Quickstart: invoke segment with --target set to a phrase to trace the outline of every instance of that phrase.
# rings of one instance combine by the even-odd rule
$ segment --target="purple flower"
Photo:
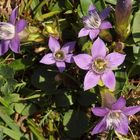
[[[50,37],[49,40],[49,48],[52,52],[53,53],[49,53],[44,56],[40,61],[40,63],[51,65],[49,64],[56,64],[56,65],[61,73],[62,72],[64,71],[66,66],[65,67],[65,62],[70,63],[74,62],[73,61],[73,57],[72,50],[74,49],[76,41],[75,43],[75,41],[66,43],[61,49],[60,46],[60,45],[56,38]]]
[[[140,111],[140,106],[132,106],[128,107],[124,106],[126,105],[126,100],[122,97],[120,97],[116,102],[111,105],[109,106],[111,107],[98,107],[92,108],[92,111],[94,115],[101,117],[103,117],[103,118],[95,127],[92,131],[92,135],[95,134],[108,130],[114,129],[119,133],[123,135],[126,135],[128,132],[128,126],[129,122],[127,116],[132,115]]]
[[[123,63],[124,59],[125,59],[125,55],[115,52],[108,54],[106,54],[106,48],[104,42],[99,38],[97,38],[95,42],[94,41],[93,45],[91,49],[91,52],[92,56],[91,56],[87,54],[80,54],[74,57],[74,60],[77,65],[82,69],[84,70],[88,70],[88,71],[85,77],[84,82],[84,90],[87,90],[97,85],[99,81],[100,80],[104,81],[103,82],[108,88],[113,89],[115,88],[115,84],[116,82],[114,72],[113,74],[112,69],[116,68],[118,66]]]
[[[18,34],[19,33],[25,28],[27,23],[26,22],[26,21],[22,19],[17,21],[16,23],[16,19],[18,10],[17,6],[12,12],[10,16],[8,24],[7,22],[0,22],[0,41],[1,39],[0,44],[0,56],[6,53],[8,51],[9,47],[13,52],[18,53],[20,52],[20,40]]]
[[[89,35],[91,39],[92,40],[97,37],[100,32],[100,30],[105,29],[112,28],[112,27],[111,23],[105,20],[107,17],[110,11],[110,7],[109,7],[105,9],[99,14],[98,14],[96,9],[94,5],[90,5],[88,11],[88,15],[84,17],[83,18],[84,28],[81,29],[79,33],[78,37],[81,37]]]

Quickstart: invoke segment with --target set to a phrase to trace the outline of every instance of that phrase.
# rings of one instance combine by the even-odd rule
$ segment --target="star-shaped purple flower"
[[[6,53],[8,51],[9,47],[13,52],[18,53],[20,52],[20,40],[18,34],[19,33],[25,28],[27,24],[25,20],[21,19],[21,20],[16,21],[18,9],[18,7],[16,7],[12,12],[10,16],[8,24],[7,22],[0,22],[0,41],[1,39],[0,44],[0,56]]]
[[[109,13],[111,8],[109,7],[105,9],[99,14],[98,14],[96,9],[94,5],[90,5],[88,11],[88,15],[83,17],[84,28],[81,29],[78,35],[78,37],[81,37],[89,35],[90,39],[92,40],[97,37],[101,30],[103,29],[107,29],[112,28],[112,27],[111,23],[105,20],[107,17]]]
[[[53,53],[49,53],[44,56],[40,61],[40,63],[51,65],[49,64],[56,64],[56,65],[61,73],[62,72],[64,71],[66,66],[65,67],[65,62],[70,63],[74,62],[73,61],[73,56],[72,52],[75,46],[75,43],[77,42],[74,41],[66,43],[61,49],[60,46],[60,45],[57,39],[52,37],[50,37],[49,40],[49,45],[48,43],[49,48],[52,52]]]
[[[106,48],[104,42],[99,38],[97,38],[95,42],[94,41],[93,45],[91,49],[91,52],[92,56],[91,56],[87,54],[80,54],[74,57],[74,60],[78,67],[79,67],[84,70],[88,70],[88,71],[84,79],[84,90],[87,90],[91,88],[96,86],[98,84],[99,80],[102,80],[106,87],[111,88],[109,89],[114,89],[115,87],[116,82],[114,72],[113,74],[112,69],[116,68],[117,67],[121,64],[122,64],[125,58],[125,55],[115,52],[113,52],[109,54],[106,53]]]
[[[126,135],[128,132],[128,123],[129,125],[128,117],[126,116],[132,115],[140,111],[140,106],[134,106],[126,107],[126,100],[122,97],[120,97],[117,101],[108,107],[98,107],[92,108],[92,111],[94,115],[101,117],[103,117],[103,118],[95,127],[92,131],[92,135],[95,134],[108,130],[114,129],[114,130],[123,135]]]

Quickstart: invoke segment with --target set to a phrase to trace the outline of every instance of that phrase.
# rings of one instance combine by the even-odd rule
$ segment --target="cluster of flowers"
[[[84,79],[84,90],[88,90],[95,87],[101,80],[107,88],[114,90],[116,82],[115,76],[112,70],[122,64],[126,56],[117,52],[107,53],[107,49],[105,44],[103,40],[98,36],[101,30],[106,29],[112,28],[111,22],[105,21],[110,11],[110,7],[106,8],[99,14],[94,6],[90,5],[87,16],[83,17],[84,28],[81,29],[78,36],[81,37],[89,35],[90,39],[94,41],[91,49],[91,55],[87,54],[79,54],[75,56],[72,53],[76,43],[75,41],[66,43],[65,45],[61,47],[57,39],[50,36],[48,45],[51,52],[45,55],[39,62],[48,65],[56,64],[60,73],[64,71],[66,66],[65,62],[70,63],[75,62],[78,67],[84,70],[88,71]],[[100,123],[96,125],[91,134],[96,134],[102,132],[106,130],[114,129],[118,132],[124,135],[128,134],[128,120],[127,116],[132,115],[140,111],[140,106],[135,106],[127,107],[125,106],[126,102],[124,98],[120,97],[117,101],[112,101],[108,99],[111,104],[105,107],[96,107],[92,109],[93,114],[103,118]],[[0,22],[0,55],[5,54],[9,48],[15,53],[19,53],[20,49],[19,47],[20,43],[19,34],[26,26],[26,21],[22,19],[23,20],[16,21],[18,8],[15,8],[12,12],[8,23],[4,22]]]

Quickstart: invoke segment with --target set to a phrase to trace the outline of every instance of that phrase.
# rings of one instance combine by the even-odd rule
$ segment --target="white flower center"
[[[65,59],[65,55],[63,51],[59,50],[55,52],[54,55],[55,59],[59,61],[63,61]]]
[[[120,112],[122,111],[115,112],[112,111],[107,115],[106,124],[107,129],[111,130],[109,129],[114,129],[119,125],[121,120],[123,116],[124,115]]]
[[[84,22],[86,28],[95,29],[99,28],[99,27],[101,24],[101,20],[97,12],[96,11],[92,12],[92,10],[87,17],[83,22]]]
[[[106,61],[105,59],[101,57],[96,57],[98,58],[95,58],[92,64],[92,70],[97,73],[100,74],[104,73],[107,67],[108,61],[107,63],[107,59]]]
[[[15,26],[9,23],[4,22],[0,22],[0,40],[8,40],[14,38],[15,34]]]

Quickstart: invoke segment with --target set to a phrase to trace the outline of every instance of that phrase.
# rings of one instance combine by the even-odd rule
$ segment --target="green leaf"
[[[11,93],[15,90],[16,84],[17,83],[15,79],[14,80],[14,75],[15,73],[13,69],[7,65],[1,65],[0,68],[0,82],[1,80],[0,85],[0,89],[3,94],[6,94]]]
[[[17,132],[6,127],[0,125],[0,131],[2,132],[14,140],[20,140],[24,137],[20,134],[20,136],[18,132],[17,134]],[[26,140],[25,137],[24,140]]]
[[[75,112],[75,110],[72,114],[72,115],[66,126],[66,131],[67,135],[68,135],[73,138],[77,138],[79,137],[87,130],[88,126],[88,119],[86,115],[87,114],[81,111]]]
[[[115,71],[116,81],[116,93],[119,92],[121,92],[122,88],[123,89],[126,79],[126,72],[121,71],[117,71],[116,73]]]
[[[4,110],[3,111],[1,107],[0,110],[1,114],[0,112],[0,117],[11,129],[15,132],[15,136],[17,134],[19,138],[22,137],[22,133],[21,133],[18,125],[8,116]],[[18,140],[18,139],[17,138],[17,140]]]
[[[39,6],[40,2],[39,0],[32,0],[32,4],[31,2],[30,6],[33,11],[33,14],[37,16],[41,16],[42,15],[41,8],[39,8],[36,12],[36,8]]]
[[[83,15],[87,15],[88,9],[90,5],[91,3],[92,5],[92,0],[80,0],[81,12],[82,10]]]
[[[77,99],[80,105],[85,106],[90,106],[90,105],[95,103],[96,99],[96,95],[94,93],[88,92],[82,92],[78,98],[79,99]]]
[[[37,16],[36,19],[40,20],[38,21],[43,21],[43,20],[54,16],[62,12],[60,11],[54,11],[44,14],[40,15],[42,16]]]
[[[5,94],[12,93],[15,89],[17,83],[16,80],[12,79],[11,80],[10,78],[6,80],[5,84],[1,87],[1,91]]]
[[[41,2],[38,1],[40,0],[36,1],[39,2],[37,6],[34,11],[34,15],[35,17],[41,15],[42,15],[42,11],[41,10],[44,5],[48,3],[46,0],[44,0]]]
[[[66,112],[63,118],[63,125],[66,126],[70,120],[71,117],[73,113],[73,110],[68,110],[70,111]]]
[[[140,26],[139,28],[140,24],[140,19],[139,21],[140,17],[140,10],[137,12],[136,12],[133,23],[132,32],[133,38],[136,44],[137,42],[140,46]]]
[[[69,99],[67,97],[63,92],[62,90],[62,93],[55,95],[54,96],[54,100],[56,104],[57,107],[69,107],[70,105]]]
[[[13,69],[7,65],[0,65],[0,75],[2,75],[5,79],[10,78],[14,78],[14,75],[15,73]]]
[[[30,64],[30,60],[26,59],[28,60],[24,59],[17,59],[15,60],[9,65],[16,71],[24,70],[29,67],[31,63]]]
[[[65,0],[65,5],[67,9],[72,9],[73,7],[73,6],[70,1],[71,0]]]
[[[140,46],[133,46],[133,53],[136,60],[140,59]],[[138,64],[140,65],[140,61]]]
[[[39,68],[35,70],[31,78],[31,82],[33,85],[35,87],[44,91],[48,92],[48,94],[56,94],[58,90],[56,88],[56,84],[55,79],[56,73],[52,71],[48,71],[46,67],[47,66],[40,66]]]
[[[38,127],[33,121],[28,119],[27,122],[30,129],[36,137],[38,140],[45,140],[45,139],[41,132],[42,132],[41,128]]]
[[[27,116],[34,114],[37,110],[36,106],[34,105],[36,104],[29,103],[31,104],[23,103],[15,103],[15,108],[16,112],[18,112],[20,114]]]
[[[117,1],[113,0],[104,0],[107,2],[111,4],[116,5]]]

